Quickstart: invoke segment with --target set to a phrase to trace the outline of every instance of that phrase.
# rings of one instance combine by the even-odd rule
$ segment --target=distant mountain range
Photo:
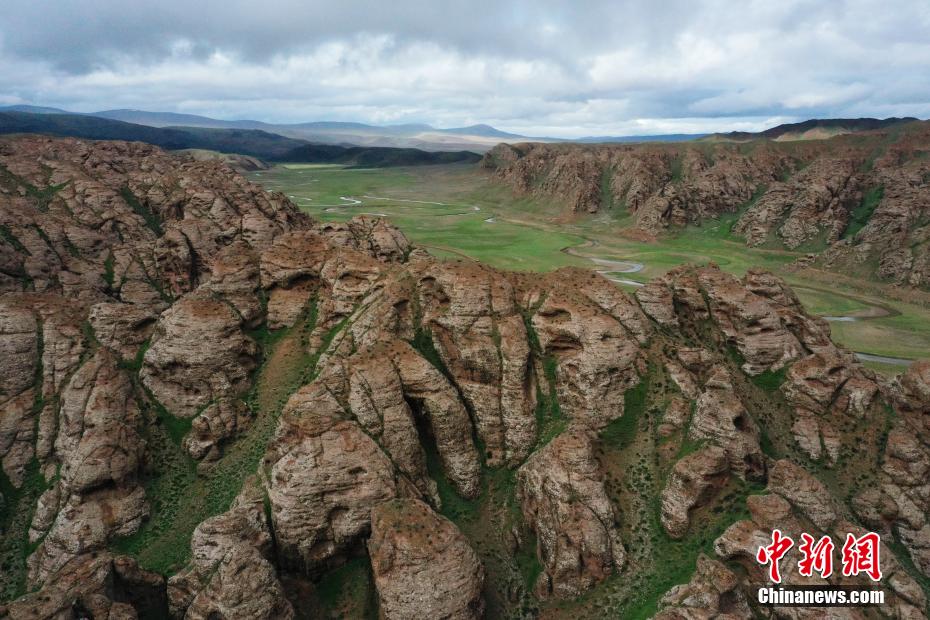
[[[320,121],[288,124],[276,124],[253,120],[221,120],[198,115],[125,109],[115,109],[79,115],[95,117],[159,128],[198,127],[202,128],[259,130],[291,138],[322,144],[357,146],[416,148],[428,151],[447,151],[468,150],[482,154],[500,142],[580,142],[589,143],[612,142],[626,143],[637,142],[676,142],[701,138],[707,134],[677,134],[638,136],[594,136],[571,140],[548,137],[532,137],[502,131],[486,124],[479,124],[463,127],[441,129],[425,124],[375,125],[353,122]],[[0,106],[0,111],[39,114],[78,114],[57,108],[26,105]]]
[[[223,129],[257,130],[314,143],[355,146],[413,148],[431,151],[446,151],[469,150],[480,154],[503,141],[554,141],[549,138],[533,138],[505,132],[484,124],[456,128],[440,129],[424,124],[408,124],[379,126],[353,122],[322,121],[287,124],[276,124],[253,120],[221,120],[198,115],[123,109],[115,109],[78,115],[107,119],[157,128],[172,128],[189,127]],[[56,108],[25,105],[0,107],[0,111],[39,114],[79,114]]]
[[[60,113],[55,111],[33,112],[0,110],[0,134],[34,133],[102,140],[122,140],[146,142],[170,150],[195,149],[252,156],[263,160],[317,163],[336,163],[355,166],[376,167],[413,165],[478,161],[479,156],[471,151],[433,152],[409,148],[330,145],[322,145],[258,129],[218,128],[212,127],[154,127],[91,115]]]
[[[702,138],[709,134],[657,134],[655,135],[625,136],[600,136],[584,137],[574,140],[561,140],[565,141],[583,143],[634,143],[657,142],[681,142],[694,140]]]
[[[824,139],[843,134],[877,129],[916,120],[911,118],[816,119],[774,127],[761,132],[736,132],[705,134],[668,134],[633,136],[593,136],[570,140],[548,137],[532,137],[501,131],[487,124],[441,129],[425,124],[375,125],[353,122],[320,121],[286,124],[276,124],[253,120],[221,120],[199,115],[119,109],[88,113],[75,113],[52,107],[25,105],[0,106],[0,113],[16,113],[34,116],[58,116],[57,121],[33,119],[25,123],[36,131],[53,132],[53,125],[60,135],[101,136],[116,137],[127,132],[141,140],[172,148],[204,148],[226,152],[232,147],[249,149],[237,152],[276,161],[299,146],[303,153],[324,153],[325,149],[308,149],[307,145],[334,145],[342,147],[385,148],[406,149],[406,155],[399,156],[400,161],[428,159],[415,154],[413,150],[441,153],[467,151],[482,154],[500,143],[536,142],[621,143],[707,141],[740,141],[767,139],[778,141]],[[103,124],[107,121],[131,124],[135,129]],[[10,127],[27,121],[6,119],[5,126]],[[197,142],[196,146],[175,147],[170,144]],[[199,130],[212,130],[225,133],[205,133]],[[440,155],[439,159],[449,159],[452,155]],[[154,135],[152,129],[163,130]],[[382,155],[372,155],[377,161]],[[242,134],[243,130],[257,133]]]
[[[892,117],[884,119],[869,118],[847,119],[813,119],[797,123],[784,124],[759,132],[732,132],[711,134],[705,139],[716,140],[743,141],[757,139],[766,139],[782,141],[824,139],[839,135],[886,128],[895,125],[913,122],[920,119],[912,117]]]

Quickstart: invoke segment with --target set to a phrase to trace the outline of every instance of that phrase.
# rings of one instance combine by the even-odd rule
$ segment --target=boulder
[[[452,522],[437,514],[423,502],[412,499],[397,499],[382,503],[372,510],[372,532],[367,544],[380,604],[380,613],[386,620],[412,618],[447,618],[451,620],[469,620],[483,617],[484,603],[482,597],[484,567],[464,536]]]
[[[214,298],[195,294],[184,297],[173,305],[158,318],[150,346],[144,356],[140,375],[144,384],[172,415],[192,419],[211,403],[225,397],[237,397],[251,386],[251,373],[256,366],[259,352],[256,343],[242,332],[242,318],[228,304]]]
[[[526,525],[535,532],[538,542],[537,555],[543,564],[543,571],[534,586],[539,597],[575,598],[624,566],[625,553],[616,524],[617,518],[604,487],[604,480],[594,456],[592,431],[576,426],[568,429],[532,455],[517,472],[517,492]]]

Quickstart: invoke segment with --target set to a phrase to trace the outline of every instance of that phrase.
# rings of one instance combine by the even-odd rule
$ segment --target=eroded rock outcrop
[[[430,335],[445,366],[461,391],[466,404],[474,413],[479,435],[487,447],[488,463],[493,466],[506,462],[511,465],[521,462],[529,452],[536,436],[535,395],[529,384],[530,347],[513,284],[492,270],[464,263],[442,264],[425,262],[415,266],[422,327]]]
[[[677,267],[636,292],[637,297],[648,315],[661,324],[674,325],[712,320],[719,329],[726,344],[732,346],[743,359],[742,369],[751,376],[768,371],[777,371],[807,353],[829,343],[829,328],[825,322],[812,319],[806,315],[797,299],[778,278],[766,272],[750,270],[742,281],[712,265],[705,268]]]
[[[661,570],[666,534],[685,540],[728,528],[715,544],[716,559],[701,557],[691,580],[674,588],[660,603],[661,618],[745,617],[754,605],[748,585],[761,574],[753,554],[777,525],[790,533],[859,531],[848,515],[904,545],[919,571],[930,565],[926,499],[928,366],[920,363],[895,382],[885,383],[831,343],[827,324],[808,315],[784,281],[754,269],[738,280],[713,266],[677,268],[630,296],[597,274],[574,268],[540,274],[503,272],[466,261],[439,262],[380,219],[361,218],[339,225],[315,225],[278,194],[266,194],[215,163],[193,163],[145,146],[29,139],[21,147],[0,139],[0,202],[4,231],[0,267],[0,351],[7,361],[0,379],[0,449],[6,485],[0,515],[16,536],[2,541],[6,568],[33,544],[26,583],[40,592],[0,610],[0,614],[89,612],[102,617],[289,618],[302,613],[352,613],[329,601],[375,587],[383,616],[477,618],[483,612],[560,614],[557,599],[578,598],[579,615],[623,612],[646,571]],[[794,170],[778,149],[724,149],[719,157],[619,148],[626,162],[606,179],[638,212],[638,221],[679,224],[737,208],[774,179],[771,169]],[[140,529],[138,541],[191,545],[188,564],[165,581],[106,551],[117,538]],[[889,548],[883,551],[890,598],[884,614],[919,619],[926,597]],[[567,188],[611,162],[595,152],[578,164],[568,148],[552,172],[552,188]],[[175,481],[192,481],[197,495],[163,496]],[[603,185],[583,183],[576,200],[586,205]],[[744,500],[752,519],[731,523]],[[831,458],[812,465],[816,447]],[[800,145],[799,161],[817,149]],[[823,214],[847,204],[841,195]],[[765,482],[767,495],[746,495]],[[139,562],[160,564],[143,550]],[[526,168],[525,180],[545,171]],[[812,476],[827,465],[830,478]]]
[[[331,239],[334,245],[351,248],[372,256],[384,262],[399,262],[406,258],[412,248],[405,235],[397,228],[388,224],[383,218],[362,215],[358,215],[343,223],[326,223],[320,227],[320,233]]]
[[[724,140],[697,143],[620,145],[502,144],[487,152],[481,165],[519,194],[534,194],[558,200],[574,213],[592,213],[616,210],[633,215],[634,225],[652,235],[689,224],[712,225],[721,214],[740,213],[730,235],[751,245],[778,244],[790,248],[810,247],[818,264],[844,272],[851,270],[907,286],[928,287],[930,264],[926,227],[930,190],[930,164],[922,155],[930,142],[930,123],[915,122],[888,129],[878,129],[830,139],[786,143],[762,138],[743,145]]]
[[[537,555],[545,568],[535,585],[537,596],[567,598],[577,596],[624,566],[625,552],[617,530],[615,510],[604,489],[603,477],[594,458],[592,432],[577,426],[564,432],[531,456],[518,472],[518,494],[526,523],[536,534],[538,541]]]
[[[218,250],[238,238],[261,250],[278,234],[310,223],[279,194],[268,194],[221,163],[180,158],[143,143],[100,142],[27,136],[5,141],[0,146],[0,163],[8,173],[3,196],[2,223],[19,258],[12,260],[11,271],[32,282],[36,291],[60,292],[66,296],[104,302],[110,294],[124,301],[152,301],[182,294],[199,285],[209,271],[212,258]],[[21,281],[8,280],[8,290],[21,290]]]
[[[861,178],[856,174],[861,162],[854,158],[831,158],[823,157],[816,160],[786,183],[776,182],[769,185],[766,192],[735,225],[734,232],[744,236],[750,245],[758,245],[766,241],[772,233],[776,234],[786,246],[793,249],[823,233],[828,243],[837,241],[847,226],[850,212],[861,199],[860,188]]]
[[[796,442],[812,459],[819,460],[824,455],[829,463],[838,460],[841,443],[839,428],[840,416],[861,420],[869,415],[871,406],[879,391],[879,386],[874,375],[857,363],[852,354],[841,351],[830,345],[809,356],[798,361],[789,370],[781,390],[790,404],[794,406],[796,417],[792,429]]]
[[[134,533],[148,512],[145,495],[136,478],[145,445],[140,435],[141,416],[128,374],[117,367],[115,355],[102,349],[75,373],[61,394],[60,426],[54,449],[60,460],[60,477],[43,496],[33,522],[30,539],[42,542],[29,560],[30,580],[41,584],[71,559],[81,554],[101,550],[112,537]]]
[[[660,610],[654,620],[688,620],[702,618],[714,618],[725,620],[751,617],[752,613],[746,599],[746,595],[739,588],[739,577],[721,563],[702,554],[697,559],[695,573],[687,584],[676,586],[662,597],[659,603]]]
[[[624,393],[639,382],[641,357],[639,340],[612,316],[606,313],[589,300],[571,292],[554,289],[544,297],[532,317],[532,325],[538,337],[541,350],[556,359],[555,382],[560,404],[567,415],[593,426],[603,426],[623,413]]]
[[[212,403],[224,398],[241,395],[250,385],[250,374],[257,364],[258,346],[242,332],[242,319],[231,307],[222,301],[201,295],[191,295],[180,300],[161,315],[156,325],[151,344],[144,356],[141,374],[142,381],[171,413],[181,418],[192,418]]]
[[[25,463],[31,458],[34,448],[32,433],[34,423],[30,414],[36,399],[34,383],[39,362],[39,341],[40,335],[35,315],[27,308],[17,304],[10,295],[0,296],[0,355],[4,361],[4,371],[0,376],[0,452],[5,475],[17,485],[22,483]]]
[[[29,594],[11,604],[6,610],[6,616],[12,620],[33,620],[39,618],[68,618],[75,617],[110,618],[167,617],[168,610],[164,579],[161,575],[141,569],[131,558],[104,553],[77,556],[64,565],[47,587],[38,592]]]
[[[668,482],[662,494],[661,517],[662,523],[668,534],[674,538],[681,538],[687,531],[689,523],[689,510],[705,502],[720,486],[725,481],[729,466],[726,452],[721,447],[709,446],[683,458],[674,466]]]
[[[237,397],[249,387],[258,349],[240,331],[264,320],[258,297],[258,256],[282,232],[314,225],[281,195],[267,193],[217,162],[195,162],[140,143],[97,142],[29,136],[0,140],[0,206],[1,246],[0,347],[5,361],[0,396],[0,455],[6,476],[18,490],[5,529],[3,585],[8,593],[15,580],[50,587],[78,557],[100,553],[114,538],[134,533],[151,510],[140,477],[149,460],[148,425],[157,423],[148,396],[133,376],[150,339],[155,340],[144,379],[173,409],[165,415],[202,415],[190,452],[215,453],[217,446],[246,426],[247,417],[227,414],[237,406],[221,399]],[[5,543],[21,539],[33,552],[23,567],[19,548]]]
[[[268,495],[280,557],[286,566],[307,570],[321,569],[329,560],[348,547],[360,544],[370,531],[372,507],[398,496],[394,467],[389,458],[355,421],[342,419],[341,408],[320,384],[313,384],[298,391],[287,404],[275,441],[265,459],[270,467]]]
[[[927,475],[930,470],[930,437],[927,422],[930,411],[930,362],[920,361],[914,363],[907,372],[897,378],[892,387],[892,402],[898,417],[888,434],[882,459],[878,485],[862,490],[852,502],[856,512],[868,526],[889,535],[895,532],[907,549],[916,565],[924,575],[930,575],[930,528]]]
[[[286,619],[295,617],[293,608],[285,597],[272,561],[274,542],[266,519],[264,503],[264,492],[254,480],[249,480],[229,511],[200,523],[191,539],[192,561],[187,568],[168,581],[168,598],[172,615],[190,620],[206,620],[218,617],[227,618]]]
[[[756,423],[749,414],[738,396],[733,392],[731,383],[710,384],[697,400],[688,433],[690,439],[710,441],[722,447],[728,459],[730,468],[744,478],[760,478],[765,470],[765,463],[759,443],[760,432]]]
[[[423,501],[398,499],[379,504],[372,512],[372,534],[367,544],[380,603],[380,613],[385,619],[422,617],[467,620],[483,617],[482,587],[484,579],[483,566],[466,539],[453,523],[435,513]]]
[[[112,302],[102,302],[92,307],[89,317],[95,336],[100,343],[116,352],[125,360],[133,360],[150,337],[154,328],[158,313],[157,308],[143,305]]]

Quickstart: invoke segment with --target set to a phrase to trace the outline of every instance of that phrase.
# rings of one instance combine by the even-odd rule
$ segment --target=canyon
[[[783,278],[758,268],[737,277],[712,264],[678,266],[629,293],[589,268],[565,267],[545,273],[500,270],[471,260],[440,260],[381,217],[358,215],[344,222],[318,222],[280,192],[267,192],[218,160],[169,153],[147,144],[24,136],[0,139],[0,567],[0,618],[100,618],[507,617],[742,618],[760,612],[783,618],[817,618],[808,609],[757,607],[752,590],[765,576],[754,555],[776,525],[791,536],[880,532],[886,601],[875,613],[894,618],[925,618],[930,580],[930,361],[917,361],[896,378],[881,377],[832,340],[830,323],[807,312]],[[829,245],[813,260],[878,266],[874,275],[920,288],[927,283],[925,123],[898,134],[840,136],[830,144],[770,145],[626,146],[504,145],[489,152],[484,163],[519,191],[561,196],[574,211],[625,209],[648,234],[744,208],[734,231],[751,243],[803,244],[824,233]],[[876,186],[882,194],[865,226],[850,235],[857,207]],[[858,608],[837,608],[830,618],[871,618]],[[833,576],[824,583],[867,585],[869,578]],[[795,570],[786,571],[786,584],[807,583]]]
[[[650,236],[669,235],[687,225],[708,225],[728,214],[736,215],[728,237],[754,247],[797,250],[808,253],[801,263],[919,289],[930,289],[930,227],[930,122],[916,121],[817,140],[780,141],[759,139],[737,141],[720,138],[671,144],[597,145],[523,143],[499,145],[486,154],[481,164],[520,195],[546,196],[562,203],[570,214],[609,214]]]

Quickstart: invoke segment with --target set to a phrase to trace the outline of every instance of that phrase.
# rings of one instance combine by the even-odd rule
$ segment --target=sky
[[[334,120],[389,124],[419,122],[445,128],[483,123],[525,135],[567,137],[752,130],[815,117],[905,116],[930,117],[930,1],[677,0],[556,2],[551,0],[320,2],[309,0],[160,0],[156,3],[119,0],[4,0],[0,24],[0,104],[30,103],[84,112],[123,108],[203,114],[217,118],[291,122]]]

